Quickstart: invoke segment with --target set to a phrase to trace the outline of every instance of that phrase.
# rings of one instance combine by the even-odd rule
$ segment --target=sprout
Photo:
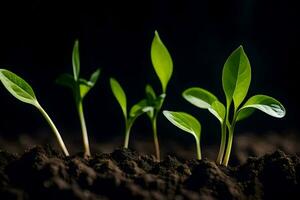
[[[85,156],[90,156],[90,150],[88,136],[85,119],[84,115],[83,104],[83,102],[82,104],[84,98],[90,90],[92,88],[93,88],[97,81],[99,77],[100,73],[100,69],[97,69],[91,76],[89,80],[84,79],[80,77],[80,65],[79,48],[79,44],[78,40],[76,40],[73,49],[72,57],[73,71],[73,76],[69,74],[64,74],[60,75],[56,81],[58,83],[64,86],[68,87],[72,90],[76,105],[76,106],[79,116],[82,132],[83,142],[84,146],[84,150]]]
[[[126,95],[123,89],[119,83],[118,81],[113,78],[110,78],[110,83],[111,89],[120,106],[122,110],[125,122],[125,133],[124,148],[128,148],[129,141],[130,135],[130,131],[132,126],[135,121],[140,115],[153,109],[152,107],[148,106],[146,100],[144,99],[140,101],[136,104],[132,106],[128,116],[127,107],[127,100]]]
[[[146,85],[145,91],[146,93],[147,105],[152,107],[153,109],[147,112],[150,119],[153,132],[155,151],[157,160],[160,160],[160,150],[158,138],[157,127],[157,118],[160,111],[164,102],[166,95],[167,86],[172,75],[173,69],[173,62],[171,57],[167,49],[161,40],[157,31],[156,31],[152,42],[151,49],[151,58],[152,64],[157,75],[161,83],[162,90],[162,94],[158,96],[155,93],[151,85]]]
[[[61,136],[53,122],[49,116],[39,103],[32,88],[31,87],[27,82],[17,75],[5,69],[0,69],[0,80],[9,93],[19,100],[25,103],[30,104],[34,106],[39,110],[46,120],[52,129],[64,154],[69,157],[69,153],[65,145]]]
[[[128,148],[128,143],[130,134],[130,130],[133,123],[137,117],[144,113],[147,113],[151,123],[153,133],[155,150],[156,157],[159,162],[160,158],[160,151],[157,130],[157,118],[159,114],[165,99],[166,95],[167,86],[172,75],[173,69],[173,64],[172,59],[167,49],[161,40],[156,30],[152,43],[151,48],[151,58],[154,69],[160,81],[162,89],[162,94],[157,96],[152,86],[148,84],[145,88],[146,98],[142,100],[132,107],[132,108],[128,117],[127,113],[127,109],[126,96],[124,91],[120,85],[113,77],[110,81],[111,88],[116,98],[122,109],[125,120],[125,138],[124,147]]]
[[[244,51],[242,46],[240,46],[229,56],[224,65],[222,79],[223,88],[226,98],[226,107],[211,93],[201,88],[189,88],[183,92],[183,96],[187,101],[196,106],[203,109],[208,109],[219,121],[221,125],[221,143],[219,153],[217,159],[217,163],[227,166],[231,151],[234,131],[236,123],[237,122],[248,117],[257,109],[273,117],[280,118],[284,117],[286,112],[282,104],[274,98],[264,95],[256,95],[252,97],[241,106],[242,103],[247,95],[251,80],[251,67],[247,56]],[[233,101],[233,111],[231,112],[231,107]],[[226,144],[226,139],[227,141],[227,147]],[[232,113],[232,118],[230,115]]]
[[[201,129],[201,125],[197,119],[191,115],[183,112],[178,112],[168,111],[164,110],[163,113],[164,115],[171,123],[184,131],[189,133],[193,135],[195,139],[196,143],[197,155],[197,159],[201,160],[201,150],[200,143]]]

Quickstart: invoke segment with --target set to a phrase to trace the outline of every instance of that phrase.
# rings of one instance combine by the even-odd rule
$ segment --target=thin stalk
[[[130,135],[130,131],[133,123],[129,121],[129,122],[126,121],[125,133],[124,148],[128,148],[129,141]]]
[[[81,100],[78,104],[78,112],[81,126],[82,132],[83,141],[84,149],[84,154],[85,156],[89,156],[91,155],[90,152],[89,142],[87,130],[85,120],[83,108],[83,107]]]
[[[222,123],[221,124],[221,142],[219,151],[217,159],[216,163],[217,162],[218,164],[222,164],[223,157],[225,152],[226,142],[226,123],[224,122]]]
[[[222,164],[226,166],[228,165],[229,160],[231,152],[233,138],[234,128],[235,130],[236,119],[237,115],[235,111],[234,116],[232,122],[232,123],[228,128],[229,132],[227,144],[225,156]]]
[[[154,140],[155,150],[157,160],[160,161],[160,150],[158,138],[157,133],[157,116],[155,116],[151,121],[152,125],[153,133]]]
[[[59,145],[63,151],[63,153],[66,155],[64,156],[69,156],[69,153],[64,143],[62,138],[61,137],[61,136],[53,122],[44,109],[39,105],[37,107],[38,109],[44,117],[50,126],[56,137]]]
[[[200,160],[202,159],[201,152],[201,148],[199,139],[196,139],[196,143],[197,155],[197,159]]]

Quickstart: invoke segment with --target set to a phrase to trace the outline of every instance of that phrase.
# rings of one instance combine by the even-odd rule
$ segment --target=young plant
[[[167,86],[172,75],[173,69],[173,62],[171,57],[167,49],[161,40],[157,31],[156,31],[152,42],[151,49],[151,58],[152,64],[157,75],[161,83],[162,90],[162,94],[158,96],[155,93],[153,89],[150,85],[147,85],[145,89],[146,95],[147,105],[151,106],[153,109],[147,112],[150,119],[153,132],[154,141],[156,156],[157,160],[160,160],[160,149],[158,140],[157,127],[157,118],[160,111],[164,102],[166,95]]]
[[[79,44],[78,40],[76,40],[73,49],[72,58],[73,72],[73,76],[69,74],[62,74],[62,75],[58,77],[57,82],[58,83],[64,86],[68,87],[72,90],[76,105],[76,106],[79,116],[82,132],[83,142],[84,146],[84,150],[85,156],[90,156],[90,151],[88,135],[86,125],[84,114],[83,105],[83,100],[84,98],[90,90],[92,88],[93,88],[97,81],[99,77],[100,73],[100,69],[97,69],[91,76],[89,80],[84,79],[80,77],[80,65],[79,48]]]
[[[193,135],[195,139],[196,143],[197,155],[197,159],[200,160],[201,160],[201,150],[200,143],[201,129],[201,125],[197,119],[191,115],[183,112],[178,112],[168,111],[164,110],[163,113],[164,115],[171,123],[184,131],[189,133]]]
[[[34,106],[39,110],[46,120],[52,129],[61,148],[65,156],[70,156],[61,136],[53,122],[49,116],[39,103],[32,88],[31,87],[27,82],[17,75],[5,69],[0,69],[0,80],[9,93],[19,100],[25,103],[30,104]]]
[[[111,89],[120,106],[122,110],[125,122],[125,133],[124,148],[128,148],[129,141],[131,128],[136,119],[142,114],[151,110],[153,110],[153,108],[147,105],[146,99],[140,100],[137,104],[133,105],[129,112],[129,116],[127,110],[127,100],[126,95],[122,87],[121,86],[118,81],[113,78],[110,78],[110,83]]]
[[[242,103],[247,95],[251,80],[251,68],[250,63],[246,54],[244,51],[242,45],[233,51],[226,61],[223,68],[222,79],[223,90],[226,97],[226,107],[211,93],[201,88],[189,88],[183,92],[183,96],[187,101],[196,106],[203,109],[207,109],[220,121],[221,127],[221,143],[219,153],[217,159],[217,163],[227,166],[231,152],[234,130],[237,122],[248,117],[257,109],[275,118],[281,118],[285,116],[286,112],[282,104],[274,98],[264,95],[255,95],[250,98],[241,106]],[[225,144],[227,139],[227,145]]]

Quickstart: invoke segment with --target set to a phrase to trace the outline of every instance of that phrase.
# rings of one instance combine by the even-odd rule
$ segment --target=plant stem
[[[80,120],[81,127],[82,131],[83,142],[84,148],[84,154],[85,156],[89,156],[91,155],[90,152],[89,142],[87,130],[86,126],[85,119],[84,115],[82,102],[80,101],[78,104],[78,112]]]
[[[124,148],[128,148],[130,133],[130,132],[133,122],[128,122],[126,121],[125,133]]]
[[[225,156],[222,164],[226,166],[228,165],[229,159],[231,152],[233,138],[234,128],[235,130],[236,119],[237,115],[235,111],[234,116],[232,122],[232,123],[228,128],[229,132],[227,144]]]
[[[152,126],[154,139],[155,150],[157,161],[160,161],[160,150],[158,138],[157,133],[157,116],[156,116],[150,121],[152,122]]]
[[[222,164],[225,166],[229,165],[228,164],[231,151],[233,138],[233,133],[232,128],[229,128],[229,132],[227,144],[225,156]]]
[[[54,133],[57,139],[59,145],[63,151],[63,153],[66,155],[64,156],[69,156],[69,153],[64,143],[62,138],[61,137],[61,136],[53,122],[44,109],[39,105],[37,105],[38,110],[39,110],[46,120],[50,126]]]
[[[221,142],[219,151],[217,159],[216,163],[217,162],[218,164],[222,164],[223,157],[225,152],[226,142],[226,123],[224,122],[222,123],[221,124]]]
[[[199,139],[196,139],[196,143],[197,153],[197,159],[200,160],[202,159],[201,152],[201,148]]]

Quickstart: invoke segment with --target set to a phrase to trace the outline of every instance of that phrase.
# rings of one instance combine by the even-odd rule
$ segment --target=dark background
[[[252,132],[260,133],[268,131],[284,132],[299,129],[297,114],[300,110],[298,104],[298,75],[300,46],[299,9],[295,1],[252,0],[218,1],[207,0],[132,1],[58,1],[42,0],[14,1],[0,2],[0,66],[13,71],[29,82],[33,87],[40,102],[64,135],[68,134],[80,138],[79,132],[80,128],[78,118],[70,91],[54,83],[55,78],[61,73],[72,72],[71,55],[74,39],[80,38],[81,76],[87,78],[96,68],[101,68],[102,72],[99,82],[86,98],[84,103],[87,123],[91,139],[108,140],[123,135],[123,120],[120,108],[113,97],[109,87],[109,77],[113,76],[121,83],[127,94],[129,106],[144,97],[144,87],[147,82],[155,86],[156,91],[160,91],[160,85],[152,67],[150,57],[150,47],[154,31],[158,30],[174,61],[174,73],[169,85],[164,109],[185,111],[194,115],[202,122],[204,138],[219,138],[218,121],[206,111],[192,106],[181,97],[182,90],[192,86],[199,86],[211,91],[224,101],[221,79],[222,67],[229,54],[242,43],[249,58],[252,68],[252,81],[248,97],[258,93],[270,95],[281,101],[286,106],[287,116],[283,119],[275,119],[258,112],[238,125],[237,133]],[[16,100],[1,87],[0,92],[0,133],[2,137],[14,137],[20,133],[33,134],[45,129],[50,132],[46,123],[37,110]],[[184,136],[160,115],[159,124],[159,135],[164,138],[173,137],[179,140],[190,140],[190,136]],[[145,117],[138,120],[132,134],[151,136],[149,123]]]

